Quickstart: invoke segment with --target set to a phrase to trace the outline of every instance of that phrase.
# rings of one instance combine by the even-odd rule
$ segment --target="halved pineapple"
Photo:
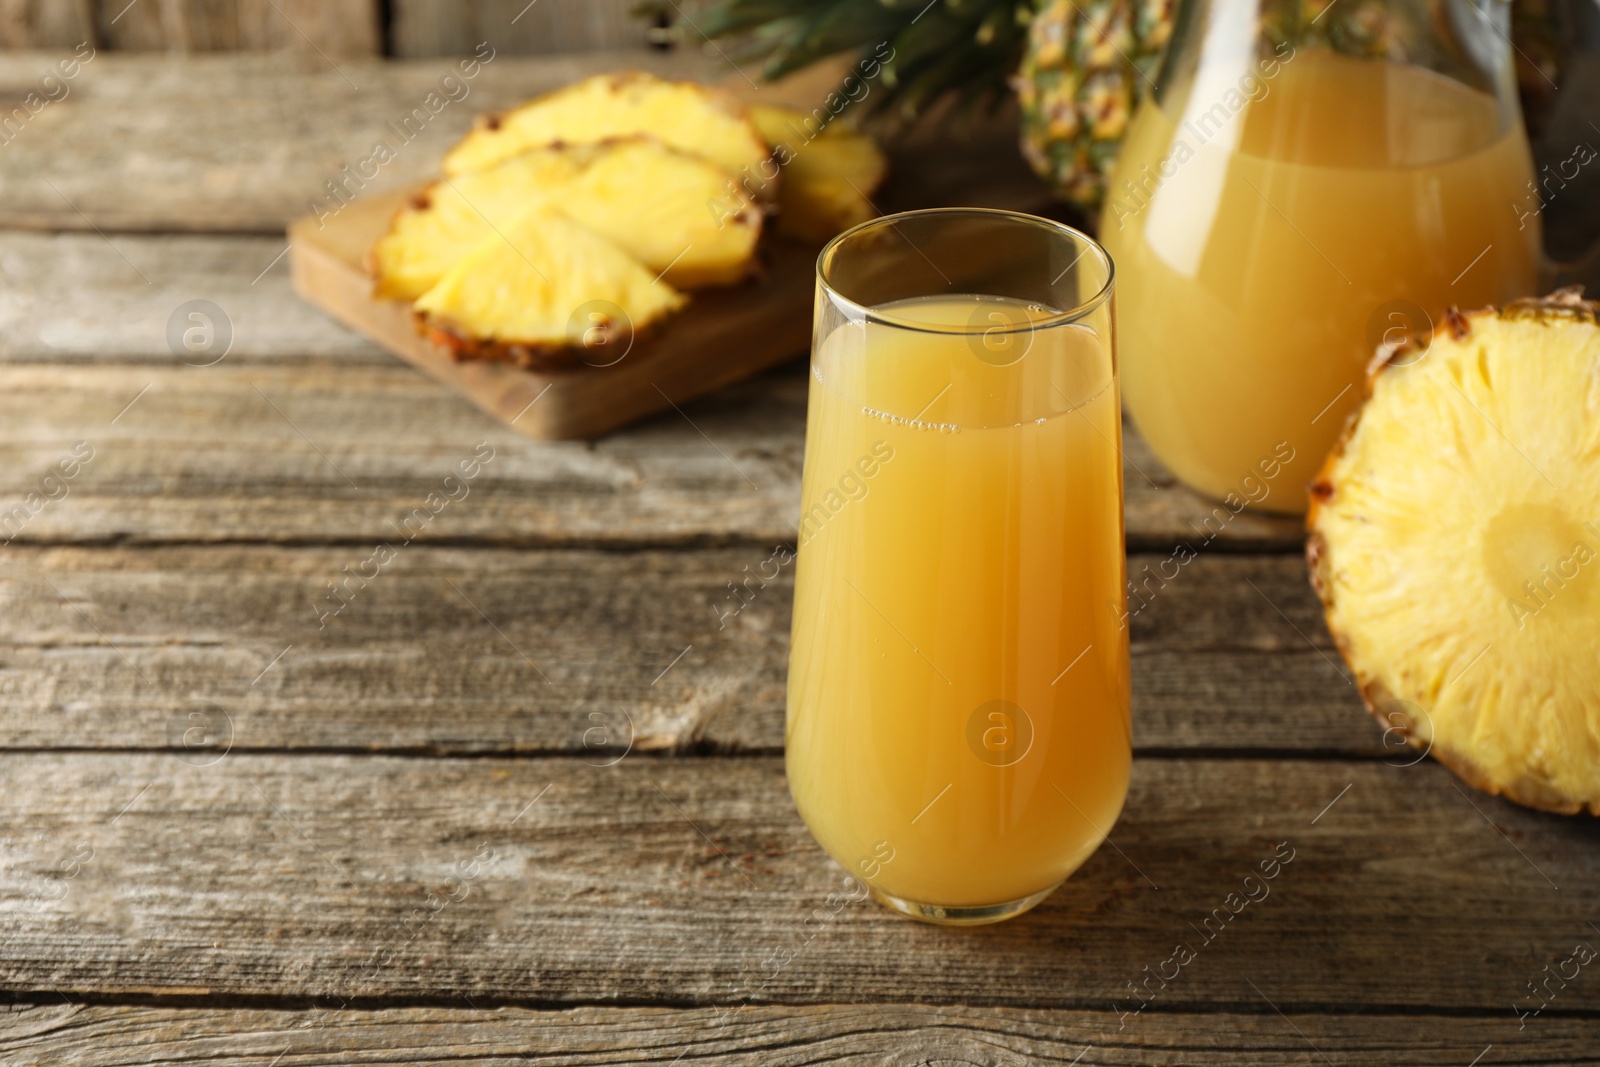
[[[477,245],[413,304],[425,332],[463,357],[508,360],[527,366],[545,367],[567,365],[590,349],[624,353],[633,336],[681,307],[687,299],[613,242],[569,218],[547,203],[526,209]]]
[[[763,217],[751,200],[730,188],[729,176],[713,163],[675,151],[649,138],[633,138],[602,144],[533,149],[486,168],[437,181],[399,210],[388,233],[370,250],[369,267],[376,279],[375,296],[411,300],[433,287],[451,267],[487,236],[529,208],[544,203],[557,205],[566,216],[611,239],[672,285],[685,288],[737,282],[750,271]],[[731,205],[721,219],[706,207],[713,200]]]
[[[481,116],[474,128],[444,159],[444,172],[452,176],[491,165],[532,148],[566,144],[587,144],[646,133],[681,151],[711,160],[735,178],[757,173],[770,152],[739,103],[719,91],[695,83],[667,81],[640,71],[599,75],[535,99],[500,115]]]
[[[782,163],[782,184],[779,191],[778,232],[820,244],[848,228],[877,215],[871,198],[887,174],[887,159],[875,141],[836,120],[822,127],[821,133],[813,133],[815,119],[804,113],[784,107],[752,106],[749,115],[764,139],[772,146],[775,159]]]
[[[1313,485],[1307,557],[1331,630],[1374,716],[1438,758],[1474,786],[1535,808],[1600,814],[1600,373],[1600,308],[1571,287],[1546,297],[1448,317],[1429,337],[1380,350],[1368,385],[1369,395]]]

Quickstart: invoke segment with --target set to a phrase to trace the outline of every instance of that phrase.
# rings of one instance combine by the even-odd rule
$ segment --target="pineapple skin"
[[[1035,172],[1061,196],[1096,218],[1111,179],[1122,139],[1135,109],[1151,92],[1172,36],[1177,0],[1044,0],[1030,26],[1021,63],[1013,82],[1022,110],[1021,152]],[[1372,0],[1262,0],[1259,28],[1266,41],[1325,45],[1344,55],[1405,60],[1425,26],[1413,23],[1415,12]],[[1553,105],[1554,87],[1562,81],[1557,18],[1548,0],[1514,0],[1512,8],[1513,44],[1518,86],[1529,128],[1536,132]],[[1439,0],[1431,0],[1427,9],[1435,22],[1443,18]]]
[[[1350,571],[1373,558],[1351,560],[1344,542],[1353,528],[1387,523],[1391,533],[1400,526],[1393,515],[1345,514],[1347,492],[1361,493],[1384,473],[1371,462],[1362,436],[1384,432],[1373,424],[1393,417],[1379,406],[1403,407],[1408,400],[1424,402],[1417,419],[1438,418],[1425,395],[1406,397],[1390,388],[1449,375],[1463,400],[1476,372],[1488,380],[1495,348],[1545,341],[1547,349],[1518,351],[1513,358],[1524,362],[1567,351],[1575,366],[1534,369],[1540,395],[1525,395],[1529,423],[1555,425],[1553,455],[1600,447],[1600,303],[1583,300],[1581,285],[1464,314],[1453,307],[1434,331],[1381,346],[1369,366],[1365,402],[1351,416],[1311,488],[1305,552],[1312,586],[1323,606],[1329,632],[1354,677],[1365,708],[1384,729],[1436,759],[1470,786],[1527,807],[1556,813],[1600,815],[1600,665],[1600,577],[1588,570],[1600,571],[1600,471],[1590,466],[1587,482],[1567,488],[1574,507],[1588,506],[1593,521],[1572,527],[1585,548],[1572,556],[1586,560],[1565,603],[1588,628],[1588,637],[1567,643],[1574,651],[1547,672],[1577,693],[1564,704],[1546,695],[1536,708],[1483,705],[1495,696],[1514,701],[1517,669],[1533,661],[1494,657],[1495,645],[1510,656],[1508,629],[1521,612],[1500,606],[1498,592],[1449,605],[1457,629],[1478,628],[1472,641],[1486,640],[1482,663],[1473,661],[1438,687],[1392,661],[1391,648],[1420,648],[1427,635],[1405,630],[1379,642],[1348,609]],[[1472,545],[1428,542],[1462,583],[1478,580]],[[1481,696],[1470,717],[1438,705],[1441,693],[1471,676],[1467,688]],[[1558,601],[1540,602],[1531,583],[1542,574],[1525,567],[1531,584],[1507,596],[1531,616]],[[1491,486],[1466,503],[1480,508],[1563,507],[1496,497]],[[1415,453],[1389,457],[1388,464],[1427,463]],[[1482,439],[1496,444],[1500,431],[1485,417]],[[1441,453],[1461,445],[1439,431]],[[1392,548],[1400,563],[1410,546],[1402,541]],[[1456,590],[1440,589],[1437,598],[1448,599]],[[1586,431],[1590,441],[1572,439]],[[1492,686],[1489,697],[1477,687]]]
[[[1033,169],[1063,197],[1092,213],[1098,210],[1107,189],[1108,178],[1134,110],[1150,91],[1172,33],[1175,0],[1047,0],[1032,19],[1020,68],[1014,81],[1022,114],[1021,151]]]

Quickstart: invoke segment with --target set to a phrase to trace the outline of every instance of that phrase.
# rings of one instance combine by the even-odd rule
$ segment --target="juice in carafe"
[[[1184,482],[1216,498],[1233,493],[1287,442],[1295,457],[1278,472],[1259,507],[1293,514],[1306,508],[1306,488],[1362,392],[1363,373],[1378,340],[1393,329],[1440,321],[1446,306],[1475,307],[1533,293],[1537,285],[1538,219],[1517,211],[1533,173],[1516,112],[1505,115],[1492,95],[1407,64],[1349,57],[1307,47],[1274,60],[1249,83],[1253,99],[1217,92],[1217,83],[1176,86],[1164,108],[1147,99],[1129,129],[1103,213],[1100,237],[1116,262],[1119,295],[1116,319],[1127,410],[1158,457]]]
[[[795,803],[816,839],[847,868],[890,896],[945,906],[972,906],[1022,898],[1054,887],[1093,852],[1116,819],[1126,793],[1131,756],[1121,503],[1120,418],[1109,339],[1079,324],[1042,327],[988,359],[972,334],[938,332],[979,322],[1020,323],[1051,317],[1048,309],[992,298],[941,296],[898,302],[882,309],[930,330],[847,323],[818,341],[810,390],[788,703],[787,768]]]

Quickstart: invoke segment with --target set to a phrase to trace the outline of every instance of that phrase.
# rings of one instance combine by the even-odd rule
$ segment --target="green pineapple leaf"
[[[941,97],[954,96],[964,108],[1004,98],[1008,78],[1019,64],[1034,0],[716,0],[686,14],[673,0],[646,0],[633,8],[636,15],[682,22],[686,34],[709,39],[738,60],[760,60],[762,77],[771,81],[834,56],[882,56],[887,47],[892,58],[882,62],[876,85],[860,102],[867,112],[909,120]]]

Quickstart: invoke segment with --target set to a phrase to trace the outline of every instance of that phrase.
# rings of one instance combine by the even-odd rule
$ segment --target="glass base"
[[[1059,888],[1059,883],[1037,893],[1012,901],[991,905],[965,906],[945,906],[921,903],[896,897],[869,886],[870,895],[881,904],[893,910],[917,920],[937,925],[956,926],[974,926],[1000,922],[1017,916],[1029,910]]]

